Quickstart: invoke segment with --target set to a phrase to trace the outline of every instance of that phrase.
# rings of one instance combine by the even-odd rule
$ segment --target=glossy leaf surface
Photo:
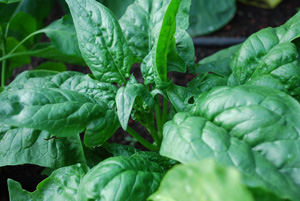
[[[78,163],[85,164],[85,159],[82,148],[81,142],[79,136],[77,136],[66,138],[56,138],[48,132],[25,128],[16,128],[1,124],[0,127],[0,166],[15,165],[29,164],[33,164],[38,165],[44,167],[48,167],[56,169],[62,167],[72,165]]]
[[[298,191],[300,180],[298,176],[300,164],[298,153],[300,127],[299,129],[300,113],[300,107],[298,102],[289,96],[281,92],[268,87],[246,86],[234,87],[236,88],[224,87],[213,88],[209,93],[204,93],[196,100],[193,115],[182,113],[175,115],[174,119],[166,124],[164,128],[164,136],[160,152],[162,155],[167,156],[184,163],[197,161],[204,158],[213,157],[219,162],[225,164],[237,167],[243,174],[243,181],[248,185],[252,187],[263,187],[273,192],[282,198],[287,198],[294,199],[300,196]]]
[[[41,130],[46,130],[59,137],[65,137],[75,135],[83,131],[88,124],[104,115],[107,109],[105,104],[100,105],[91,99],[77,92],[67,90],[51,88],[31,88],[29,89],[24,89],[13,91],[3,92],[0,96],[0,102],[3,106],[0,110],[0,120],[4,123],[13,126],[31,128]]]
[[[232,74],[231,79],[236,80],[236,85],[245,84],[267,86],[281,90],[293,96],[299,96],[299,92],[300,68],[298,47],[292,41],[300,37],[300,12],[299,12],[283,25],[276,28],[266,28],[250,36],[243,44],[233,59],[231,63]]]
[[[68,5],[69,5],[75,26],[79,43],[79,47],[83,57],[95,76],[98,80],[113,83],[125,83],[128,76],[131,65],[135,62],[135,58],[128,45],[123,35],[123,33],[117,20],[111,12],[106,7],[94,0],[67,0]]]
[[[82,131],[86,127],[84,142],[87,147],[98,146],[102,144],[111,137],[119,126],[118,118],[115,112],[115,103],[116,87],[108,83],[103,83],[93,79],[87,75],[77,72],[65,72],[59,73],[52,71],[39,70],[25,72],[19,75],[5,90],[8,94],[19,93],[17,92],[33,94],[30,99],[37,101],[31,104],[29,100],[22,98],[22,94],[16,95],[25,102],[26,110],[22,106],[19,116],[26,119],[26,115],[38,113],[39,118],[35,119],[41,123],[39,123],[32,119],[25,123],[18,119],[9,123],[11,125],[15,125],[42,130],[46,130],[53,133],[57,136],[65,136],[77,134]],[[42,118],[46,119],[51,118],[48,123],[54,128],[42,128]],[[62,126],[63,134],[58,131],[55,127],[63,124],[64,121],[67,125]],[[79,106],[77,100],[82,98],[82,102]],[[12,99],[8,104],[15,104]],[[51,111],[52,118],[47,114]],[[65,135],[68,131],[73,134]],[[63,98],[65,92],[68,97]],[[23,105],[21,100],[17,104]],[[9,118],[7,114],[2,118]],[[51,101],[59,101],[55,103],[51,103]],[[76,124],[76,121],[81,123]]]
[[[157,189],[162,178],[169,166],[168,167],[169,161],[153,152],[145,153],[137,153],[131,156],[123,156],[110,158],[102,162],[87,173],[80,184],[78,191],[78,199],[83,201],[88,200],[102,200],[121,201],[125,200],[132,201],[142,201],[144,200]]]
[[[178,165],[172,169],[165,175],[157,192],[150,196],[148,200],[155,201],[183,201],[181,200],[190,201],[217,201],[221,200],[226,201],[254,201],[248,189],[242,184],[240,175],[238,171],[231,167],[221,166],[211,159],[207,159],[196,163],[182,165]]]
[[[37,186],[37,190],[33,192],[29,192],[22,189],[21,185],[17,182],[13,180],[9,179],[8,184],[9,192],[11,201],[18,201],[23,200],[21,201],[40,200],[49,200],[66,201],[64,200],[73,201],[77,201],[77,190],[80,182],[87,171],[85,167],[79,164],[62,168],[61,168],[53,172],[48,178],[43,181]]]
[[[142,73],[146,83],[154,83],[153,74],[153,67],[154,63],[153,56],[155,52],[153,49],[159,37],[160,32],[165,33],[167,29],[160,31],[162,27],[163,19],[165,17],[168,7],[171,2],[170,0],[161,2],[157,0],[153,1],[143,1],[139,0],[129,6],[125,13],[119,21],[128,43],[134,54],[143,60],[142,67]],[[185,31],[188,26],[188,14],[191,1],[189,0],[184,0],[176,5],[180,5],[177,17],[177,28],[175,36],[176,40],[174,42],[174,34],[169,36],[171,39],[172,43],[166,46],[171,49],[164,53],[164,58],[169,52],[168,58],[163,59],[168,61],[168,70],[171,71],[185,72],[186,66],[193,70],[194,64],[194,49],[192,41],[189,35]],[[174,19],[170,21],[175,23]],[[173,17],[175,18],[176,14]]]

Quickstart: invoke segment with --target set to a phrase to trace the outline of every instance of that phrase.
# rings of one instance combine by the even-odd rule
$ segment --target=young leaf
[[[50,38],[51,42],[58,50],[64,54],[69,55],[76,55],[80,57],[81,57],[81,54],[78,46],[78,42],[76,34],[76,32],[72,19],[73,18],[69,15],[65,15],[60,19],[53,22],[48,26],[39,31],[44,33]]]
[[[11,127],[0,123],[0,166],[14,165],[31,164],[39,165],[39,166],[52,168],[54,169],[79,163],[85,164],[85,157],[83,153],[80,137],[79,136],[75,136],[67,138],[56,138],[46,131],[40,131],[32,129]]]
[[[140,97],[147,105],[150,110],[154,107],[154,100],[152,96],[148,90],[141,84],[132,84],[128,83],[125,87],[121,87],[118,91],[116,96],[117,112],[120,123],[123,129],[126,130],[128,125],[129,118],[133,107],[133,105],[137,97]]]
[[[159,31],[162,24],[163,18],[170,2],[170,0],[160,2],[159,0],[149,1],[150,0],[144,1],[139,0],[134,2],[133,4],[129,6],[125,13],[119,21],[129,46],[135,55],[144,60],[141,69],[146,83],[153,83],[152,62],[152,53],[148,54],[153,47],[159,35]],[[184,31],[188,26],[188,14],[191,1],[189,0],[183,0],[180,4],[179,11],[177,17],[177,28],[175,36],[176,40],[176,47],[175,46],[175,41],[172,45],[172,50],[169,56],[169,70],[185,71],[185,67],[187,66],[192,70],[194,66],[194,47],[190,36]],[[177,49],[179,56],[177,55],[176,48]],[[180,63],[176,63],[177,60]]]
[[[78,189],[78,200],[85,200],[89,199],[94,200],[99,200],[103,199],[107,200],[124,201],[122,200],[135,201],[144,200],[156,190],[163,176],[169,167],[168,164],[169,164],[168,160],[153,152],[136,154],[129,156],[113,157],[105,160],[88,172],[82,180]],[[145,160],[146,157],[149,160]]]
[[[15,13],[22,12],[28,14],[29,14],[34,17],[37,21],[37,26],[39,30],[43,26],[45,18],[48,16],[52,9],[54,2],[53,0],[43,0],[39,1],[33,0],[22,0],[17,7],[17,8],[15,11]]]
[[[36,31],[37,29],[37,22],[35,18],[29,14],[27,14],[22,12],[18,12],[17,14],[13,16],[9,23],[9,30],[10,30],[14,31],[9,35],[15,37],[16,39],[20,41],[30,34]],[[25,46],[28,48],[32,46],[34,43],[34,38],[32,37],[25,42]]]
[[[236,169],[218,164],[213,159],[207,159],[196,163],[182,165],[178,165],[166,173],[165,177],[164,177],[158,190],[148,198],[148,200],[155,201],[166,201],[164,200],[181,201],[183,200],[188,201],[216,201],[220,200],[225,201],[254,201],[250,192],[242,183],[240,175]]]
[[[201,94],[195,103],[195,106],[192,112],[194,116],[186,113],[178,113],[173,120],[164,125],[164,136],[160,151],[162,155],[169,157],[184,163],[192,162],[200,160],[204,158],[213,157],[221,163],[237,167],[242,172],[244,183],[252,188],[265,188],[282,198],[295,199],[300,196],[298,189],[300,184],[300,180],[297,175],[300,170],[300,162],[297,156],[299,152],[300,115],[300,105],[296,100],[285,94],[277,90],[268,87],[244,86],[234,87],[236,88],[224,87],[213,88],[210,92]]]
[[[208,1],[202,0],[193,0],[192,3],[190,13],[190,26],[188,30],[189,33],[194,36],[207,34],[215,31],[227,24],[234,16],[236,11],[236,4],[235,0],[225,0],[227,1],[219,0],[212,0]]]
[[[65,167],[54,171],[49,177],[40,183],[37,187],[36,191],[32,192],[27,191],[22,189],[20,183],[10,179],[8,181],[9,195],[11,201],[30,200],[61,200],[76,201],[77,197],[79,184],[82,179],[87,172],[86,167],[79,164],[71,166]]]
[[[173,49],[175,44],[175,39],[174,37],[176,29],[176,23],[175,19],[179,8],[180,2],[180,0],[171,0],[169,4],[163,19],[159,33],[159,36],[155,42],[155,44],[153,48],[153,52],[152,56],[154,67],[153,65],[153,70],[155,82],[158,86],[161,85],[165,85],[163,84],[167,82],[167,58],[169,51]]]
[[[79,47],[83,57],[95,76],[98,80],[113,83],[117,83],[119,84],[126,83],[126,79],[129,75],[129,71],[132,65],[136,60],[127,43],[123,35],[122,31],[118,22],[111,12],[104,6],[94,0],[67,0],[68,5],[69,5],[75,26],[79,43]]]
[[[194,96],[197,96],[206,91],[208,91],[217,86],[227,86],[228,79],[227,77],[223,77],[218,75],[209,73],[204,73],[206,74],[201,74],[196,77],[191,81],[187,84],[187,88],[192,92]]]

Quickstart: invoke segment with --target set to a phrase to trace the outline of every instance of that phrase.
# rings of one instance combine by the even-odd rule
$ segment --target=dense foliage
[[[4,39],[2,65],[11,70],[16,66],[11,58],[17,56],[26,59],[30,56],[53,57],[64,62],[87,64],[93,73],[85,74],[77,72],[42,69],[23,72],[7,86],[2,85],[3,90],[0,94],[0,166],[34,164],[47,168],[50,176],[40,183],[34,193],[23,190],[20,183],[9,179],[8,184],[11,200],[105,200],[125,201],[151,200],[155,201],[172,200],[176,201],[253,200],[300,200],[300,139],[300,87],[300,12],[280,27],[264,29],[252,35],[242,44],[221,51],[195,64],[194,59],[195,53],[192,40],[188,32],[191,0],[135,0],[118,20],[108,8],[94,0],[66,0],[71,14],[37,31],[38,23],[20,43],[16,40],[10,44],[9,34],[19,36],[12,27],[19,27],[17,17],[31,16],[22,12],[13,17],[5,26],[6,32],[1,32]],[[120,127],[130,134],[150,151],[141,151],[129,146],[106,142]],[[187,71],[200,74],[185,87],[174,85],[167,74],[172,71],[184,73]],[[152,137],[154,143],[149,142],[127,124],[131,118],[144,126]],[[31,47],[36,42],[33,36],[44,32],[50,39],[52,43],[38,44],[28,51],[26,44]],[[129,72],[134,63],[141,63],[140,67],[144,80],[141,84]],[[8,80],[6,73],[2,71],[2,78]]]

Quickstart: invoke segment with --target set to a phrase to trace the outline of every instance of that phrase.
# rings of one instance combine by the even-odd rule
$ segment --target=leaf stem
[[[1,77],[1,87],[4,88],[6,83],[6,61],[5,58],[2,62]],[[5,41],[2,45],[2,49],[4,50],[2,50],[4,57],[6,53],[5,43],[4,45]]]
[[[162,121],[162,117],[161,119],[162,115],[161,110],[159,103],[159,98],[157,95],[156,99],[157,103],[155,105],[155,113],[157,126],[158,132],[158,136],[160,139],[161,141],[162,137],[162,125],[163,127]]]
[[[163,106],[162,121],[162,127],[163,125],[167,120],[168,109],[169,105],[168,101],[164,96],[163,99]]]
[[[17,43],[19,44],[15,46],[8,54],[9,55],[11,55],[13,53],[23,44],[30,38],[35,35],[42,33],[43,33],[43,30],[40,30],[36,31],[32,33],[27,36],[19,43]]]
[[[142,137],[134,130],[130,127],[129,128],[128,126],[126,131],[140,143],[145,147],[150,150],[153,151],[158,151],[158,147],[153,145],[153,144],[150,143]]]

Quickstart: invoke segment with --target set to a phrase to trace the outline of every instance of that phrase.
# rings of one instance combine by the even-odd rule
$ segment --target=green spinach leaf
[[[62,168],[61,168],[53,172],[48,178],[43,181],[37,186],[37,190],[33,192],[29,192],[22,189],[21,185],[17,182],[13,180],[9,179],[8,184],[10,199],[11,201],[30,200],[66,200],[75,201],[77,200],[78,188],[80,182],[86,173],[87,172],[86,167],[79,164]]]
[[[98,80],[113,83],[117,83],[119,84],[126,83],[126,78],[129,77],[129,71],[132,64],[136,62],[136,59],[129,47],[125,39],[119,24],[117,20],[107,8],[94,0],[88,0],[84,1],[80,0],[67,0],[68,5],[69,5],[75,26],[79,43],[79,47],[83,57],[95,76]]]
[[[251,194],[247,188],[242,184],[239,172],[233,168],[220,165],[211,159],[207,159],[196,163],[187,164],[183,165],[179,165],[170,170],[163,179],[159,188],[158,191],[151,195],[147,200],[158,201],[163,201],[167,200],[174,201],[183,201],[181,200],[190,201],[217,201],[221,200],[226,201],[236,201],[240,200],[249,201],[254,201]]]
[[[66,138],[56,138],[48,132],[25,128],[11,127],[7,125],[1,124],[0,127],[0,166],[14,165],[29,164],[33,164],[38,165],[44,167],[54,168],[55,169],[79,163],[86,164],[85,159],[82,148],[81,142],[79,136],[77,136]]]
[[[161,180],[168,168],[168,160],[152,152],[144,152],[142,153],[137,153],[131,156],[122,156],[110,158],[103,161],[88,172],[82,180],[78,189],[78,200],[84,200],[91,199],[98,200],[102,199],[120,201],[124,200],[133,201],[140,201],[144,200],[155,191],[156,191]],[[146,157],[149,160],[145,160]],[[118,193],[115,193],[117,189]]]
[[[190,13],[190,25],[188,31],[193,36],[199,35],[203,35],[208,34],[215,31],[219,29],[225,25],[234,17],[236,10],[236,4],[235,0],[229,0],[225,1],[221,0],[212,0],[208,1],[202,0],[192,0],[192,3]]]
[[[300,12],[299,12],[282,26],[275,28],[266,28],[250,36],[243,44],[233,59],[231,63],[232,74],[230,79],[233,86],[234,85],[249,84],[254,85],[267,86],[275,88],[297,97],[299,96],[300,64],[298,58],[299,57],[298,53],[297,44],[292,43],[292,41],[300,37]]]
[[[164,156],[170,157],[183,163],[194,162],[206,158],[213,157],[220,163],[237,167],[243,175],[243,182],[252,188],[265,188],[282,198],[297,199],[299,192],[298,190],[300,181],[298,176],[296,176],[299,169],[299,161],[297,155],[298,151],[299,135],[300,107],[298,102],[289,96],[272,88],[252,86],[240,86],[235,88],[225,87],[213,88],[210,92],[201,94],[196,101],[192,114],[184,113],[180,113],[176,114],[173,120],[164,125],[164,136],[160,152]],[[290,157],[285,157],[290,153]]]

